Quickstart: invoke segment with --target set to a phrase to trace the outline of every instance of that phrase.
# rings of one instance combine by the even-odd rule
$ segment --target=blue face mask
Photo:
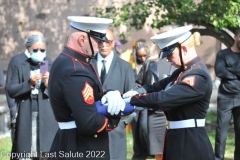
[[[39,51],[37,52],[32,52],[31,55],[31,59],[35,62],[42,62],[43,60],[46,56],[46,51],[44,52]]]

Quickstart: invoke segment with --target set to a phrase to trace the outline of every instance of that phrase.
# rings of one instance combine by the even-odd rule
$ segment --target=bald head
[[[103,58],[106,58],[111,52],[114,48],[115,46],[114,36],[112,31],[110,29],[106,29],[106,36],[108,40],[108,42],[103,42],[103,43],[99,48],[99,52]]]
[[[68,38],[66,46],[82,53],[89,57],[92,57],[92,54],[96,55],[98,52],[99,51],[98,46],[98,42],[99,40],[90,35],[90,37],[88,37],[88,34],[86,32],[82,31],[80,31],[71,27],[70,32],[70,34]],[[90,43],[92,44],[93,50],[94,51],[92,51]],[[90,42],[89,40],[90,38]]]
[[[107,39],[112,41],[113,39],[114,41],[114,36],[112,31],[110,29],[106,29],[106,35]]]

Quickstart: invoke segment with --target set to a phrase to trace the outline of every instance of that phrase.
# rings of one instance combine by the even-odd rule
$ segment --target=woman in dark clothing
[[[148,115],[148,109],[141,107],[137,107],[135,112],[138,114],[133,118],[133,119],[131,123],[132,127],[133,141],[133,152],[132,160],[145,160],[149,155],[149,150],[148,131],[148,127],[147,123]],[[133,57],[135,66],[133,70],[134,70],[134,75],[136,80],[142,78],[137,78],[144,76],[140,72],[140,71],[143,66],[145,60],[146,62],[147,57],[149,57],[150,53],[149,47],[147,45],[143,40],[138,40],[133,50]],[[141,85],[143,84],[136,81],[137,85]]]
[[[9,95],[17,101],[18,109],[17,123],[16,130],[16,137],[13,143],[12,151],[12,155],[11,159],[35,159],[44,158],[45,153],[50,151],[50,149],[53,139],[58,128],[57,122],[55,121],[52,110],[50,105],[49,98],[47,93],[49,72],[50,67],[52,63],[49,57],[46,56],[46,41],[44,37],[37,35],[33,35],[27,39],[25,44],[27,49],[30,54],[30,58],[29,58],[14,69],[11,81],[8,87],[8,91]],[[45,67],[46,71],[40,73],[40,66],[45,63],[49,65]],[[12,156],[14,155],[20,155],[20,157]]]
[[[148,113],[147,118],[148,139],[149,145],[149,154],[151,155],[155,155],[155,159],[158,160],[162,160],[162,155],[164,140],[165,132],[166,128],[165,123],[166,125],[166,119],[164,114],[163,111],[159,110],[155,110],[149,107],[147,113]],[[155,54],[154,54],[147,59],[144,63],[136,79],[136,83],[141,85],[142,86],[148,84],[153,84],[153,83],[163,79],[172,74],[172,73],[175,69],[176,68],[170,65],[172,64],[167,63],[165,59],[160,59],[159,56],[161,52],[158,46],[156,44],[156,49]]]

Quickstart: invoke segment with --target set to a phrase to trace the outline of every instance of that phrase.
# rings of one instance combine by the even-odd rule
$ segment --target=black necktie
[[[106,69],[105,65],[106,61],[104,60],[102,60],[102,63],[101,74],[100,78],[103,85],[105,79],[106,73]]]

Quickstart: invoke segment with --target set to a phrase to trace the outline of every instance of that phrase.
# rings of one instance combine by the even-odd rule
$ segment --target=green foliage
[[[139,30],[146,24],[153,28],[159,28],[165,25],[174,24],[182,25],[185,23],[192,23],[200,25],[205,24],[213,25],[215,27],[216,31],[225,28],[240,28],[240,0],[202,0],[201,2],[197,3],[192,0],[136,0],[130,3],[122,2],[122,7],[116,7],[114,3],[110,6],[106,8],[94,8],[101,17],[108,17],[114,19],[114,26],[117,27],[123,25],[127,27],[128,31],[132,28]],[[150,17],[151,21],[148,25],[145,21]]]

